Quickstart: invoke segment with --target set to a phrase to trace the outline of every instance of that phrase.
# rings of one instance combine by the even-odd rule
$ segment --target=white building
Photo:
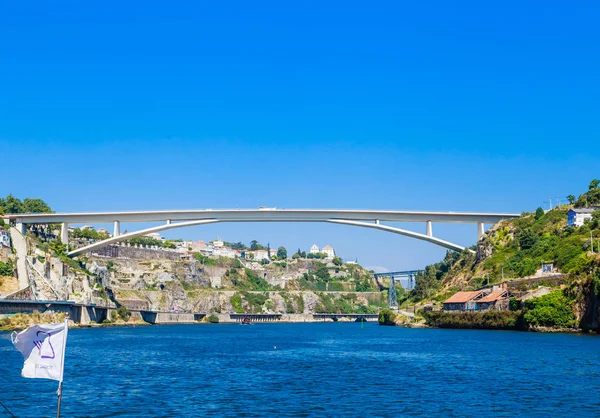
[[[317,254],[321,252],[320,251],[319,247],[315,244],[314,243],[310,249],[309,253],[313,254]]]
[[[585,220],[592,220],[592,213],[600,208],[593,207],[595,208],[578,208],[570,209],[568,213],[568,226],[572,226],[579,227],[584,225]]]
[[[213,256],[220,256],[230,258],[235,258],[236,256],[236,251],[228,247],[224,247],[222,246],[220,247],[214,247],[213,254]]]
[[[0,246],[2,246],[10,248],[10,235],[7,231],[3,230],[0,230]]]
[[[327,259],[333,259],[335,256],[335,252],[333,248],[329,245],[326,245],[322,250],[321,252],[325,253],[327,255]],[[312,253],[312,248],[311,251]]]
[[[150,233],[145,236],[148,237],[158,240],[161,240],[161,235],[159,233],[153,232],[155,233]]]
[[[224,242],[220,240],[214,240],[216,241],[212,241],[212,243],[215,248],[222,247],[224,246]]]
[[[266,250],[255,250],[254,253],[254,261],[260,261],[264,259],[268,260],[269,258],[268,251]]]
[[[277,256],[277,250],[275,249],[270,249],[270,257],[272,258]]]

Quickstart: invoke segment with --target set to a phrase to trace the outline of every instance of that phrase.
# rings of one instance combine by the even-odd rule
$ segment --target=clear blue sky
[[[186,208],[253,208],[264,205],[285,208],[380,208],[385,209],[520,212],[542,206],[550,198],[583,192],[593,177],[600,177],[600,48],[599,3],[585,0],[575,6],[559,1],[521,2],[303,2],[51,2],[4,2],[0,7],[0,137],[4,175],[0,194],[43,198],[57,211],[87,211]],[[344,259],[358,258],[362,265],[391,269],[420,268],[443,257],[444,249],[426,243],[378,231],[323,224],[226,224],[166,232],[167,236],[195,239],[258,240],[273,247],[283,244],[291,250],[330,243]],[[475,243],[476,226],[434,225],[435,235],[466,245]],[[424,224],[402,226],[424,232]]]

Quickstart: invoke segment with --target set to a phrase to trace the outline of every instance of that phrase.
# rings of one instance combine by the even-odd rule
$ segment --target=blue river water
[[[498,416],[600,416],[600,336],[470,330],[410,329],[355,323],[310,323],[306,324],[201,325],[154,326],[70,330],[67,346],[62,417],[302,416],[307,417],[334,416],[455,416],[465,417]],[[49,417],[55,415],[57,381],[21,378],[22,356],[11,344],[8,333],[0,333],[0,400],[18,417]],[[0,417],[9,416],[0,406]]]

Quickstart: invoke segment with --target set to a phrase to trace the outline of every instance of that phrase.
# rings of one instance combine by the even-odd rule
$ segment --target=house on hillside
[[[333,259],[335,256],[335,252],[333,248],[329,245],[326,245],[322,250],[321,252],[325,253],[327,255],[327,259]]]
[[[0,247],[4,246],[2,247],[10,248],[10,234],[5,230],[1,228],[0,229]]]
[[[310,249],[309,253],[314,254],[318,254],[320,251],[319,247],[315,244],[313,244]]]
[[[478,291],[461,291],[454,294],[450,298],[443,302],[443,311],[468,311],[477,310],[477,300],[484,296],[484,290],[480,290]]]
[[[591,220],[593,212],[600,209],[599,207],[594,207],[590,208],[574,208],[569,210],[567,214],[568,216],[568,226],[573,226],[578,227],[583,226],[586,220]]]
[[[261,250],[255,250],[254,253],[254,261],[258,261],[267,260],[269,259],[269,255],[267,250],[259,249]]]
[[[481,298],[477,300],[477,310],[508,310],[509,306],[508,305],[509,301],[507,289],[497,289],[499,290],[494,290]]]

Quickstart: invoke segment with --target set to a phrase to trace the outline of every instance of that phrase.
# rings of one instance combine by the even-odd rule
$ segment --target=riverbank
[[[332,314],[319,317],[312,314],[283,314],[279,315],[263,314],[212,314],[195,321],[179,321],[150,323],[145,321],[138,315],[126,316],[126,320],[115,314],[112,320],[106,320],[100,323],[93,322],[85,323],[69,322],[70,328],[96,328],[124,326],[169,325],[200,324],[240,324],[243,317],[248,316],[252,323],[269,324],[283,323],[288,324],[311,323],[356,322],[363,320],[374,323],[377,319],[373,317],[363,318],[357,318],[355,314],[348,314],[348,316]],[[18,313],[0,318],[0,331],[7,331],[22,330],[37,324],[54,324],[63,322],[66,317],[66,313]],[[166,315],[178,315],[173,312]]]

